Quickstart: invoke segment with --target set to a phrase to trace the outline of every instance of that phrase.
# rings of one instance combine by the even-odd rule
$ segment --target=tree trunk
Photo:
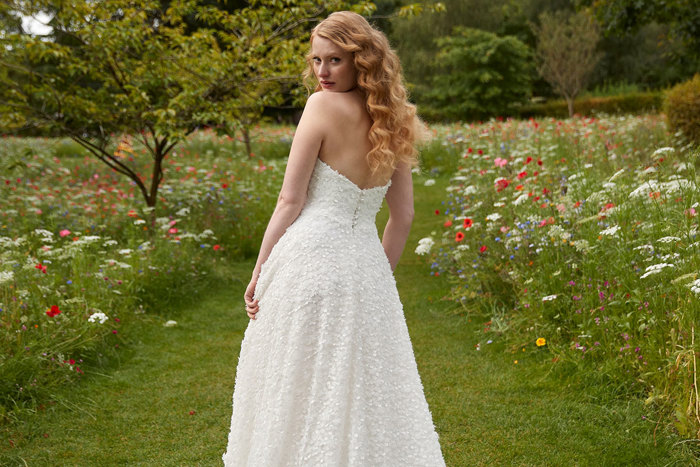
[[[569,115],[569,117],[573,117],[574,113],[574,97],[572,96],[565,96],[565,99],[567,103]]]
[[[245,143],[246,151],[249,157],[253,157],[252,149],[251,147],[250,136],[248,127],[243,127],[242,131],[244,142]]]

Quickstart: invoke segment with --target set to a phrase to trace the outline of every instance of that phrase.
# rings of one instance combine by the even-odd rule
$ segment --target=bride
[[[445,466],[437,435],[423,390],[393,273],[405,244],[413,218],[413,194],[411,167],[417,163],[414,145],[424,128],[407,99],[398,58],[383,34],[354,12],[335,12],[313,29],[306,77],[318,84],[307,102],[293,140],[279,198],[264,235],[259,255],[244,297],[249,322],[241,346],[233,394],[233,410],[227,449],[222,456],[225,466]],[[391,213],[380,242],[374,218],[385,199]]]

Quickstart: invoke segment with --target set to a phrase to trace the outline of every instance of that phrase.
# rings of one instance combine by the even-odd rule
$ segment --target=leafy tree
[[[457,119],[467,119],[482,118],[492,115],[503,115],[511,113],[517,105],[526,101],[531,91],[531,83],[534,71],[531,65],[531,53],[527,46],[513,36],[500,37],[492,33],[476,29],[457,27],[450,36],[443,37],[436,40],[439,49],[434,62],[435,71],[430,88],[423,93],[426,97],[425,104],[440,116]]]
[[[434,71],[433,67],[434,57],[439,50],[435,38],[449,36],[455,27],[462,26],[482,29],[493,32],[497,30],[502,21],[502,17],[499,7],[510,0],[444,0],[445,10],[434,14],[426,15],[396,17],[392,19],[392,41],[401,59],[406,78],[410,85],[429,85]]]
[[[579,7],[588,7],[602,26],[606,34],[625,34],[637,32],[640,27],[654,22],[670,26],[670,38],[679,40],[688,46],[688,52],[698,56],[700,52],[700,6],[697,1],[686,0],[643,1],[635,0],[578,0]]]
[[[264,107],[279,104],[283,91],[295,90],[300,97],[298,82],[310,24],[334,9],[344,5],[339,1],[293,0],[250,0],[247,6],[224,9],[217,3],[192,0],[175,0],[165,3],[155,0],[74,0],[70,2],[59,0],[9,0],[0,5],[0,19],[3,32],[0,36],[0,129],[19,134],[40,128],[50,133],[69,136],[114,170],[127,176],[138,186],[148,206],[156,206],[158,188],[163,176],[163,160],[182,139],[199,127],[206,125],[230,134],[243,122],[253,121],[260,116]],[[114,148],[114,135],[133,134],[147,150],[152,160],[150,183],[138,173],[137,166],[146,164]],[[53,32],[49,38],[26,34],[17,27],[20,15],[31,16],[39,11],[51,12]],[[371,4],[357,7],[371,12]]]
[[[574,99],[585,88],[592,73],[601,56],[595,49],[599,39],[599,33],[596,25],[588,15],[581,13],[573,15],[565,12],[545,13],[540,15],[540,26],[532,25],[538,40],[537,46],[538,68],[540,73],[545,80],[550,83],[555,91],[563,96],[567,102],[570,117],[574,112]]]

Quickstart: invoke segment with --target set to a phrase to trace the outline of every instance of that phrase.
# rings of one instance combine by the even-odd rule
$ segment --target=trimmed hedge
[[[677,85],[668,92],[664,104],[664,110],[669,129],[674,132],[680,131],[690,140],[700,144],[700,74],[696,74],[692,79]]]
[[[574,113],[581,115],[590,115],[595,113],[618,114],[635,114],[651,112],[657,112],[662,109],[664,100],[664,92],[638,92],[617,96],[584,98],[575,100],[574,107]],[[537,117],[549,117],[564,118],[568,117],[568,108],[565,100],[560,99],[538,104],[530,104],[520,107],[517,116],[522,118]]]

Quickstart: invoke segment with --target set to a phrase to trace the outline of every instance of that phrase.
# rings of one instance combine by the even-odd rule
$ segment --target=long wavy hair
[[[357,85],[365,96],[366,108],[372,120],[369,137],[372,148],[367,155],[367,162],[373,173],[382,168],[395,168],[398,163],[405,162],[414,167],[418,162],[415,144],[424,137],[425,127],[416,114],[416,106],[407,101],[407,93],[403,81],[402,71],[398,56],[391,48],[385,35],[371,26],[363,16],[352,12],[343,11],[333,13],[315,27],[311,34],[310,45],[316,37],[323,37],[353,55],[354,65],[357,72]],[[303,74],[309,91],[318,91],[322,89],[317,81],[315,87],[309,83],[314,82],[313,55],[310,50],[306,57],[307,67]]]

